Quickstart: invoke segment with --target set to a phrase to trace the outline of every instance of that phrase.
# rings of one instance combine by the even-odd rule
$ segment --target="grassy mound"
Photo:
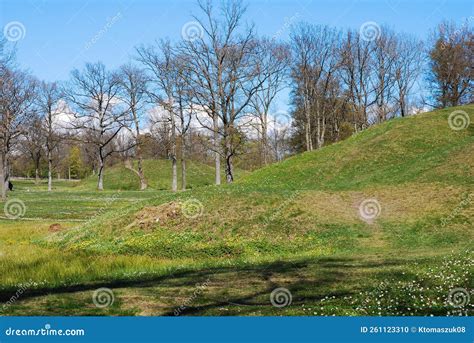
[[[445,184],[474,185],[474,124],[464,129],[458,131],[451,129],[448,123],[448,116],[456,110],[465,111],[470,117],[470,122],[474,123],[474,105],[445,109],[405,118],[398,118],[370,128],[342,142],[325,147],[319,151],[305,153],[286,160],[281,163],[258,170],[237,182],[248,187],[291,189],[325,189],[336,190],[359,189],[380,185],[397,185],[408,182],[427,183],[439,182]]]
[[[474,177],[474,131],[472,125],[461,131],[452,130],[448,124],[448,115],[455,109],[446,109],[403,119],[396,119],[369,129],[343,142],[326,147],[322,150],[303,154],[255,172],[236,184],[218,189],[206,189],[178,195],[165,194],[98,218],[85,227],[61,236],[59,245],[75,249],[89,249],[95,252],[145,254],[166,258],[217,257],[241,257],[307,253],[322,255],[343,252],[364,251],[368,248],[389,247],[393,248],[446,247],[465,242],[472,237],[472,209]],[[372,202],[378,212],[376,218],[366,218],[360,213],[363,202]],[[173,200],[175,215],[164,220],[163,213]],[[140,223],[141,210],[147,212],[150,219],[145,228]],[[473,117],[474,105],[461,108]],[[187,215],[189,206],[196,215]]]
[[[168,275],[169,284],[158,293],[172,294],[200,280],[209,287],[209,296],[204,295],[190,313],[211,314],[388,315],[455,314],[445,300],[452,288],[472,289],[472,243],[474,236],[474,124],[458,131],[449,128],[448,117],[455,110],[465,111],[474,123],[474,106],[464,106],[391,121],[375,126],[344,141],[313,152],[302,154],[255,172],[230,186],[194,188],[190,191],[173,194],[166,192],[122,192],[116,203],[85,222],[35,239],[37,249],[45,249],[94,260],[94,274],[103,282],[123,282],[132,276],[144,281]],[[109,314],[167,314],[171,306],[162,299],[150,298],[157,286],[152,282],[140,292],[126,288],[120,290],[123,298],[141,299],[143,310],[124,307],[110,309]],[[280,310],[270,306],[267,298],[275,287],[286,287],[293,295],[293,305]],[[19,279],[30,277],[48,280],[48,271],[42,267],[24,271],[13,263],[6,275]],[[70,276],[77,284],[92,280],[79,270]],[[104,261],[116,263],[115,269],[104,269]],[[154,195],[133,200],[134,194]],[[151,261],[146,266],[128,261]],[[449,266],[451,275],[446,274],[443,266]],[[457,314],[469,310],[470,303]],[[215,301],[228,298],[228,303]],[[56,287],[53,278],[49,287]],[[63,298],[52,299],[56,304]]]
[[[104,188],[108,190],[139,190],[139,178],[134,172],[127,168],[122,163],[105,169],[104,182]],[[169,160],[145,160],[143,164],[144,172],[148,182],[150,189],[157,190],[169,190],[171,186],[171,176],[172,178],[171,163]],[[201,163],[192,161],[188,161],[187,166],[187,188],[191,189],[197,187],[210,185],[214,184],[214,170],[211,166]],[[97,176],[90,176],[77,185],[78,187],[86,189],[94,189],[97,185]],[[181,187],[181,167],[178,163],[178,187]],[[237,177],[245,175],[245,171],[237,170]],[[137,167],[135,162],[135,168]]]

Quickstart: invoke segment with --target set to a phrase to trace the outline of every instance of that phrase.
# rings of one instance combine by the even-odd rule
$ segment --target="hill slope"
[[[404,182],[439,182],[449,184],[474,185],[474,105],[461,107],[445,109],[405,118],[393,119],[383,124],[372,127],[342,142],[325,147],[320,151],[305,153],[255,172],[238,182],[246,186],[295,189],[327,189],[336,190],[357,189],[377,185],[397,185]],[[471,126],[458,132],[450,128],[447,117],[456,110],[462,110],[470,115]]]
[[[413,117],[393,120],[371,128],[345,141],[326,147],[321,150],[302,154],[255,172],[236,184],[219,188],[206,188],[178,194],[163,193],[155,198],[121,210],[119,214],[112,212],[100,217],[79,231],[71,232],[61,239],[62,244],[76,245],[77,234],[84,245],[100,251],[106,246],[108,251],[113,251],[119,246],[122,251],[168,256],[194,256],[196,248],[188,249],[187,244],[194,244],[193,238],[202,243],[203,255],[218,256],[229,255],[266,254],[267,250],[297,252],[310,241],[329,251],[350,250],[354,247],[362,248],[358,239],[372,235],[374,224],[381,229],[377,234],[400,231],[400,235],[387,235],[390,245],[408,247],[414,244],[433,247],[463,241],[472,235],[472,206],[464,206],[452,219],[449,214],[466,201],[474,190],[474,128],[472,124],[465,130],[455,131],[448,126],[448,115],[456,109],[447,109]],[[376,218],[361,218],[360,207],[365,200],[373,200],[378,212]],[[176,251],[167,246],[159,247],[164,237],[171,246],[176,239]],[[462,109],[469,114],[474,123],[474,106],[467,106]],[[191,209],[198,214],[185,216],[187,202],[191,203]],[[448,216],[452,222],[439,230],[440,223]],[[214,252],[214,245],[219,245],[222,249]],[[411,241],[412,236],[425,239]],[[135,250],[133,244],[144,244]],[[124,237],[134,237],[129,243]],[[210,241],[211,252],[206,250]],[[89,233],[85,236],[81,235],[83,230]],[[173,238],[167,237],[170,229]],[[448,228],[455,230],[453,235]]]
[[[77,228],[63,231],[37,243],[69,252],[85,252],[92,255],[142,257],[156,259],[169,266],[170,273],[189,268],[216,280],[205,303],[230,298],[233,306],[224,303],[200,309],[200,314],[276,314],[307,314],[305,306],[314,306],[324,314],[362,315],[449,314],[450,310],[442,301],[453,287],[472,288],[470,274],[474,266],[471,243],[474,239],[474,124],[460,131],[449,129],[448,116],[455,110],[465,111],[474,123],[474,105],[437,111],[403,119],[396,119],[373,127],[347,140],[316,151],[302,154],[250,174],[235,184],[218,188],[206,187],[176,194],[160,191],[156,197],[109,211]],[[295,305],[282,310],[260,305],[277,285],[291,289]],[[218,312],[222,305],[234,312]],[[462,252],[459,256],[448,255],[453,251]]]

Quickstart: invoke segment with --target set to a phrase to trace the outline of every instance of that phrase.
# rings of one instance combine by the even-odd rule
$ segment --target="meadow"
[[[474,125],[462,131],[452,130],[447,123],[452,108],[405,118],[391,120],[315,152],[301,154],[251,173],[242,172],[236,184],[219,187],[212,186],[212,168],[195,163],[189,177],[192,189],[174,194],[165,189],[169,178],[166,161],[148,162],[146,173],[152,173],[151,189],[140,192],[134,174],[119,166],[111,169],[106,176],[106,192],[94,191],[94,179],[56,182],[53,192],[47,192],[45,184],[36,185],[31,181],[17,181],[8,201],[19,200],[25,205],[18,219],[0,218],[0,308],[4,315],[388,315],[469,315],[474,307],[472,301],[474,256],[472,252],[474,231]],[[474,123],[474,105],[457,108],[466,112]],[[105,291],[105,306],[97,303],[98,290]]]

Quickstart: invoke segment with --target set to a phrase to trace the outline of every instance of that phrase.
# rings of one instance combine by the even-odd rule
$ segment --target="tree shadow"
[[[206,288],[200,296],[200,302],[205,301],[203,305],[189,306],[179,303],[162,315],[169,316],[176,315],[175,310],[179,307],[179,315],[200,315],[216,308],[234,306],[241,308],[241,315],[246,312],[246,308],[254,310],[259,307],[271,307],[270,295],[272,291],[279,287],[284,287],[292,293],[294,305],[319,301],[328,294],[323,290],[331,290],[331,295],[339,297],[351,295],[354,290],[345,290],[344,285],[354,283],[359,269],[367,270],[376,273],[380,267],[395,266],[407,263],[407,260],[391,260],[375,261],[363,258],[343,257],[318,257],[279,261],[240,266],[223,266],[208,268],[200,270],[180,270],[170,274],[131,280],[115,280],[52,288],[27,289],[19,298],[18,302],[28,299],[51,295],[72,294],[77,292],[92,291],[102,287],[111,288],[126,288],[135,289],[156,287],[173,289],[182,288],[191,293],[198,287],[205,284],[207,280],[218,280],[222,285],[217,291],[230,291],[236,293],[232,296],[215,293],[208,294]],[[239,282],[249,282],[257,279],[262,285],[251,292],[237,289]],[[7,302],[16,293],[9,291],[0,291],[0,301]]]

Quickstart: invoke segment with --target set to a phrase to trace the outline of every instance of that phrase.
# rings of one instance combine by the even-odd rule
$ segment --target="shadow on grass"
[[[360,284],[365,282],[360,280],[361,274],[367,273],[374,275],[379,272],[381,267],[396,267],[406,263],[406,260],[390,260],[376,261],[364,259],[327,257],[323,258],[309,258],[241,266],[214,267],[201,270],[182,270],[163,275],[131,280],[115,280],[53,288],[30,289],[25,291],[20,297],[18,301],[50,295],[72,294],[78,292],[91,291],[101,287],[135,289],[157,287],[168,289],[190,290],[190,293],[208,280],[221,285],[215,293],[207,292],[200,300],[205,300],[204,305],[182,306],[187,304],[176,304],[176,307],[169,307],[163,315],[171,316],[175,314],[175,309],[179,307],[179,315],[199,315],[221,307],[236,306],[242,309],[239,314],[245,314],[246,308],[250,309],[272,307],[269,296],[275,288],[284,287],[291,291],[293,298],[293,304],[309,303],[321,300],[329,293],[333,296],[340,297],[348,296],[359,290]],[[0,302],[8,302],[16,291],[0,291]],[[261,285],[249,290],[248,285],[257,280]],[[227,294],[229,290],[237,294],[231,295]],[[239,289],[240,282],[244,290]]]

